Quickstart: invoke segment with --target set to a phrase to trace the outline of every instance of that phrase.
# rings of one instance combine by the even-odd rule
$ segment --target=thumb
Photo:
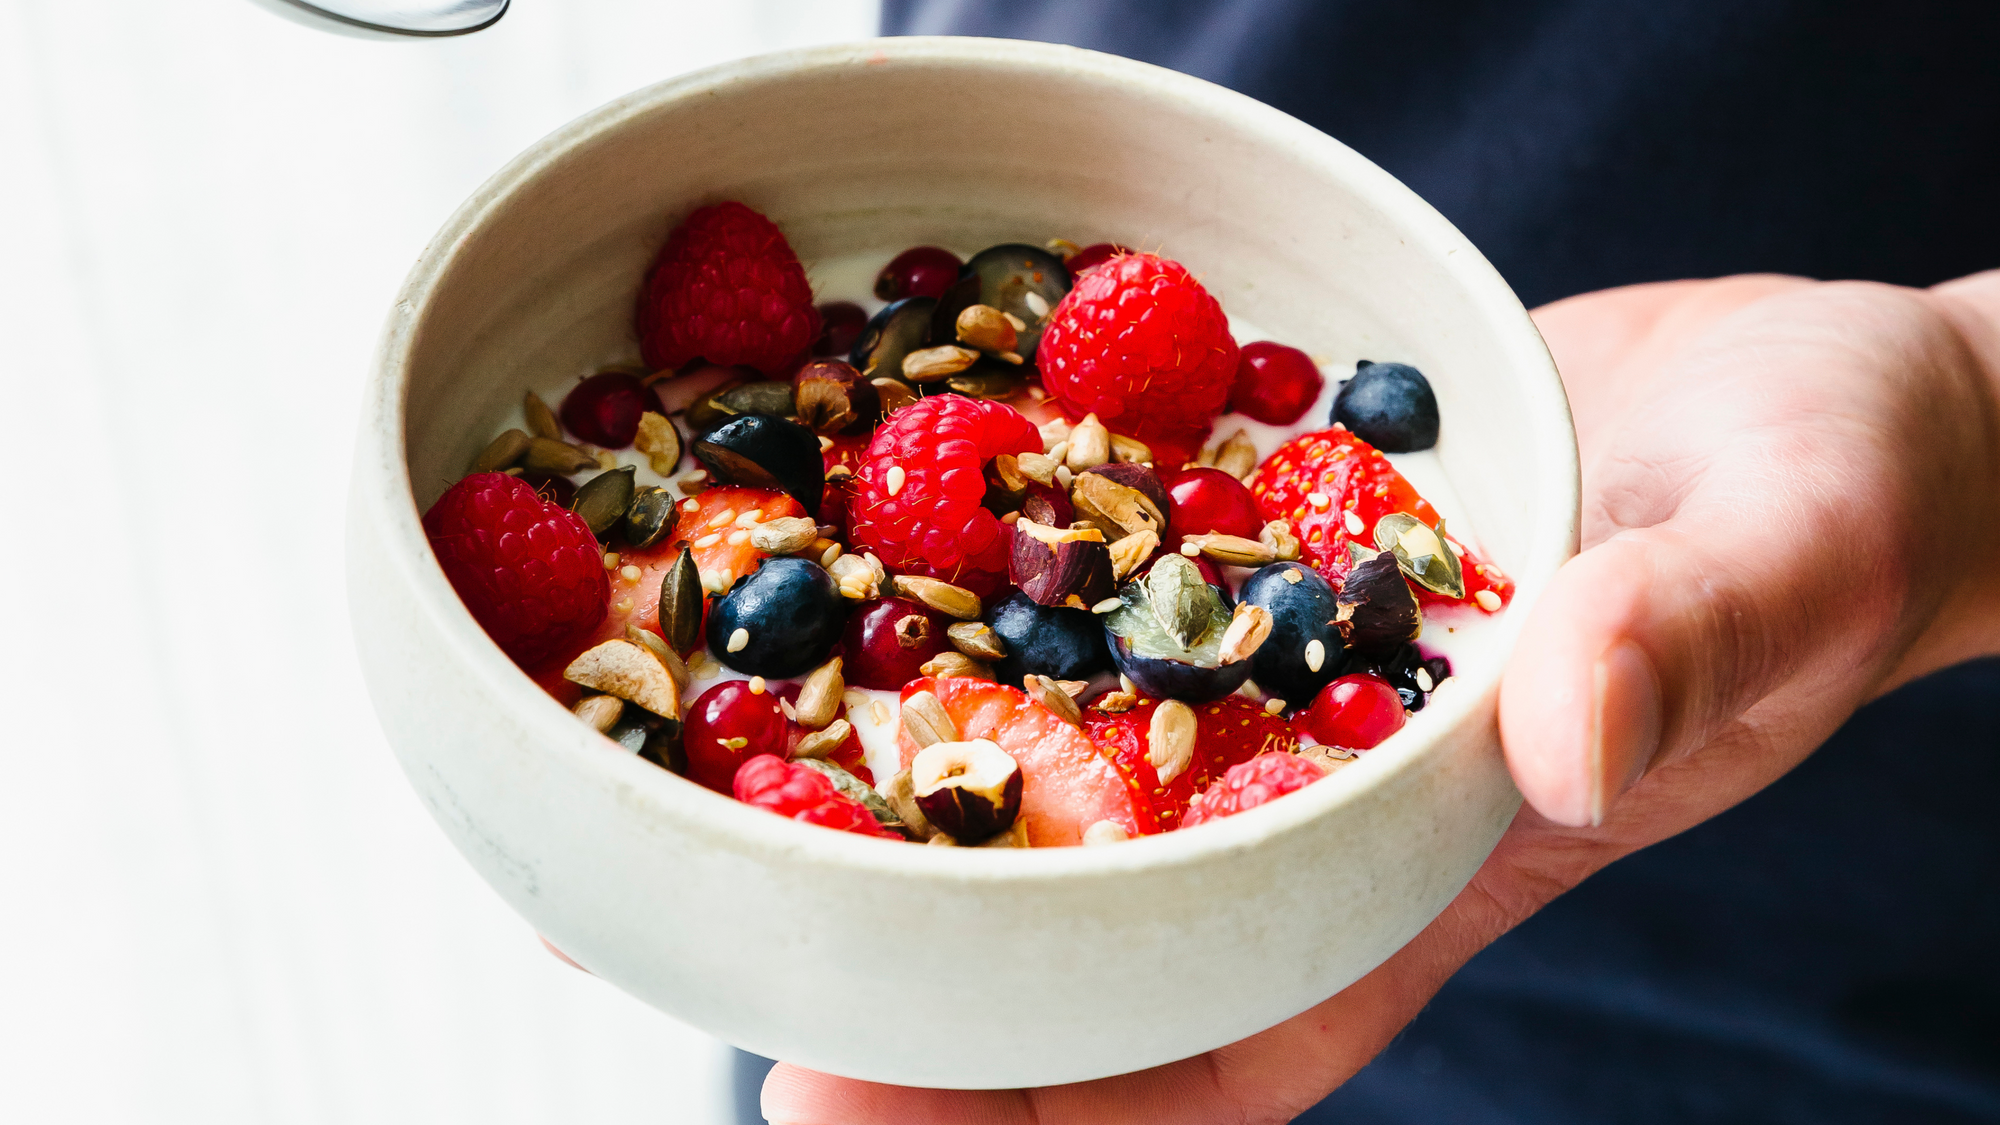
[[[1655,763],[1705,742],[1766,693],[1788,662],[1784,656],[1811,642],[1812,617],[1774,606],[1770,590],[1787,588],[1787,575],[1768,573],[1773,564],[1708,548],[1717,539],[1692,533],[1678,520],[1619,534],[1570,560],[1535,607],[1505,673],[1500,695],[1500,728],[1511,772],[1524,797],[1537,811],[1557,823],[1578,827],[1602,825],[1609,807]],[[1807,592],[1792,584],[1786,603],[1794,611]]]

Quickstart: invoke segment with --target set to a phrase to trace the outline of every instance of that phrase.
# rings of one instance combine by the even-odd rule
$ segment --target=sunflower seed
[[[1082,715],[1074,698],[1056,681],[1048,677],[1039,675],[1028,675],[1024,683],[1028,696],[1053,714],[1076,727],[1082,728]]]
[[[599,466],[595,456],[577,447],[561,441],[537,436],[530,439],[529,446],[520,463],[527,472],[539,475],[555,475],[566,476]]]
[[[895,586],[898,594],[918,600],[928,607],[942,613],[968,621],[976,619],[981,615],[981,603],[977,595],[966,589],[932,578],[905,575],[895,578]]]
[[[1142,530],[1112,542],[1109,548],[1112,561],[1114,580],[1122,583],[1157,550],[1160,544],[1159,536],[1152,530]]]
[[[1105,464],[1111,459],[1111,434],[1095,413],[1087,414],[1070,432],[1064,463],[1075,474]]]
[[[903,359],[901,369],[903,377],[914,383],[934,382],[966,370],[980,357],[978,351],[953,345],[943,345],[911,351]]]
[[[1110,820],[1100,820],[1091,824],[1082,834],[1081,843],[1085,846],[1098,846],[1126,841],[1131,838],[1130,833],[1118,823]]]
[[[1275,559],[1281,561],[1296,561],[1301,555],[1301,545],[1289,521],[1277,520],[1266,524],[1260,532],[1259,541],[1272,549]]]
[[[759,550],[774,555],[793,555],[810,548],[819,538],[818,526],[807,517],[785,517],[762,523],[750,530],[750,543]]]
[[[634,442],[634,449],[648,456],[650,466],[655,473],[665,477],[674,472],[682,456],[683,446],[679,432],[671,421],[663,415],[650,411],[642,412]]]
[[[1245,602],[1236,606],[1230,622],[1220,642],[1219,663],[1227,665],[1248,659],[1269,637],[1274,625],[1273,615],[1266,608]]]
[[[1052,488],[1055,480],[1055,471],[1060,462],[1054,457],[1046,454],[1022,453],[1015,460],[1022,477]]]
[[[1006,647],[1000,636],[984,623],[976,621],[957,622],[947,628],[947,637],[957,650],[977,660],[993,661],[1005,658]]]
[[[940,653],[919,667],[923,675],[938,678],[961,678],[976,679],[990,682],[994,680],[994,674],[989,666],[959,651],[949,650]]]
[[[1000,309],[981,304],[973,304],[962,310],[956,318],[955,333],[960,342],[970,347],[989,352],[1012,352],[1016,346],[1019,332]]]
[[[838,714],[845,688],[842,657],[835,656],[811,672],[802,683],[795,707],[800,725],[810,729],[824,728],[833,721]]]
[[[835,719],[825,727],[809,733],[800,738],[793,750],[793,760],[825,758],[839,748],[854,730],[846,719]]]
[[[1196,715],[1189,705],[1177,700],[1167,700],[1160,703],[1150,720],[1148,740],[1148,760],[1154,767],[1161,784],[1171,784],[1191,763],[1198,731]]]
[[[1254,443],[1243,430],[1239,429],[1221,444],[1217,452],[1213,466],[1239,479],[1245,478],[1256,468],[1257,455]]]
[[[1185,542],[1195,545],[1201,554],[1218,563],[1249,567],[1260,567],[1276,560],[1276,551],[1269,545],[1237,536],[1221,534],[1189,535]]]
[[[885,801],[907,830],[918,840],[930,840],[941,835],[924,814],[915,799],[911,771],[905,768],[897,774],[883,787],[882,792]]]
[[[942,742],[959,741],[959,734],[956,725],[936,695],[927,691],[919,691],[904,700],[901,709],[901,723],[919,748]]]
[[[508,429],[493,440],[474,460],[469,473],[496,472],[513,466],[527,451],[531,440],[529,435],[518,429]]]
[[[919,397],[909,385],[901,380],[884,376],[871,379],[871,384],[877,389],[883,411],[885,414],[915,403]]]
[[[534,391],[530,390],[524,395],[523,408],[528,431],[532,436],[550,440],[560,440],[562,435],[561,427],[553,411]]]

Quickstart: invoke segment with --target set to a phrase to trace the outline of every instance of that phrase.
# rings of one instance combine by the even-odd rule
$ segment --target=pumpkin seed
[[[631,466],[601,473],[581,486],[571,504],[571,509],[581,516],[596,536],[603,539],[624,516],[634,497],[636,469]]]
[[[1162,556],[1140,581],[1152,611],[1165,631],[1183,649],[1191,649],[1210,625],[1214,597],[1197,567],[1183,555],[1175,553]]]
[[[1404,513],[1390,513],[1379,520],[1373,533],[1378,547],[1393,554],[1401,571],[1413,581],[1431,591],[1451,598],[1464,598],[1465,592],[1461,566],[1457,555],[1446,546],[1440,533],[1414,517]]]
[[[553,411],[534,391],[530,390],[524,396],[523,409],[529,433],[533,436],[558,442],[562,435],[561,427]]]
[[[1005,399],[1025,387],[1025,378],[1015,371],[988,369],[975,369],[947,377],[946,384],[949,389],[965,396],[984,399]]]
[[[527,452],[530,442],[529,435],[518,429],[508,429],[492,441],[474,460],[469,473],[495,472],[511,467]]]
[[[669,490],[654,486],[643,486],[635,491],[622,516],[622,534],[625,541],[631,548],[642,549],[654,546],[674,528],[678,518],[677,502]]]
[[[521,463],[526,471],[533,474],[566,476],[598,467],[597,459],[591,454],[577,447],[561,441],[537,436],[532,438]]]
[[[689,651],[699,643],[703,616],[703,590],[700,573],[687,546],[683,545],[679,555],[663,577],[659,597],[659,619],[661,631],[669,646],[678,651]]]
[[[756,381],[735,386],[717,398],[717,405],[734,415],[754,414],[780,418],[792,418],[796,411],[793,383],[786,381]]]
[[[901,828],[903,821],[885,799],[872,787],[838,765],[816,757],[797,757],[793,761],[824,774],[831,780],[838,791],[862,803],[882,825]]]

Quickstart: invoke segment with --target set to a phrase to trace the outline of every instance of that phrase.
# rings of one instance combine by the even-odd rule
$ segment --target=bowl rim
[[[1567,399],[1549,353],[1525,308],[1487,259],[1435,209],[1385,171],[1329,135],[1273,107],[1204,80],[1153,65],[1080,48],[1019,40],[937,36],[889,38],[791,49],[734,60],[667,79],[601,105],[548,134],[506,164],[466,199],[428,242],[398,291],[369,375],[360,425],[351,519],[370,522],[389,572],[404,582],[443,644],[492,699],[510,699],[513,716],[563,769],[620,789],[636,815],[663,818],[745,858],[808,864],[912,879],[1001,883],[1071,881],[1196,864],[1249,849],[1359,801],[1478,723],[1495,704],[1501,671],[1528,612],[1557,569],[1576,549],[1580,487],[1578,459]],[[1514,380],[1536,430],[1528,439],[1552,446],[1557,494],[1529,532],[1513,600],[1486,642],[1501,658],[1432,700],[1426,723],[1412,724],[1341,772],[1341,785],[1309,787],[1291,798],[1211,823],[1200,832],[1159,834],[1108,847],[1021,849],[938,849],[833,832],[749,808],[613,747],[542,690],[487,637],[449,585],[423,533],[405,449],[410,357],[424,332],[431,297],[450,283],[464,248],[523,191],[559,169],[568,155],[656,110],[736,89],[881,64],[978,67],[1071,75],[1127,85],[1149,98],[1173,102],[1314,165],[1405,228],[1411,249],[1442,261],[1501,345],[1494,364]]]

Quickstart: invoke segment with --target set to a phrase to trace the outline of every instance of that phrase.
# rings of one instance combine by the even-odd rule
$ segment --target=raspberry
[[[1000,404],[946,394],[927,398],[894,412],[876,432],[851,483],[847,510],[852,540],[858,550],[873,550],[890,570],[946,580],[988,596],[1005,584],[1011,543],[1008,530],[982,503],[987,489],[983,469],[997,455],[1042,451],[1038,429],[1015,410]]]
[[[1212,820],[1236,814],[1300,789],[1326,775],[1321,767],[1312,761],[1289,753],[1273,752],[1263,754],[1230,768],[1222,779],[1213,784],[1192,802],[1181,827],[1190,827]]]
[[[750,758],[737,770],[732,787],[737,800],[804,823],[878,837],[894,838],[859,801],[840,793],[828,776],[806,766],[789,763],[773,755],[765,754]]]
[[[656,369],[677,368],[698,357],[719,365],[746,365],[775,376],[807,351],[819,333],[819,316],[802,266],[780,230],[764,216],[741,203],[727,202],[699,209],[674,230],[647,278],[637,309],[637,328],[645,361]]]
[[[422,522],[431,546],[450,583],[480,625],[507,654],[524,667],[535,665],[588,636],[607,612],[608,582],[599,544],[581,517],[538,496],[533,485],[498,472],[469,475],[446,491],[425,515]]]
[[[1348,541],[1374,550],[1373,527],[1387,513],[1406,513],[1435,528],[1441,516],[1379,451],[1345,428],[1337,428],[1305,434],[1280,447],[1255,470],[1247,484],[1264,520],[1289,520],[1301,542],[1303,559],[1338,586],[1348,567]],[[1490,613],[1511,599],[1514,584],[1499,569],[1466,548],[1460,559],[1467,601]],[[1417,586],[1418,600],[1425,604],[1454,604],[1455,600]]]
[[[1197,449],[1230,396],[1238,366],[1238,349],[1219,304],[1180,264],[1152,254],[1136,253],[1112,258],[1078,277],[1075,286],[1051,314],[1036,357],[1048,389],[1066,409],[1077,415],[1095,412],[1112,430],[1147,441]]]

